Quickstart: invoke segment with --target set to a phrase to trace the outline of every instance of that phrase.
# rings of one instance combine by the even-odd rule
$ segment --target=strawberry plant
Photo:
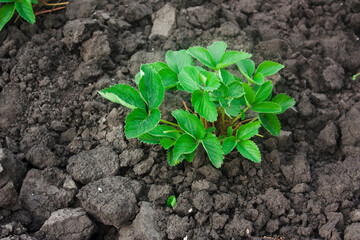
[[[167,151],[168,162],[172,167],[185,159],[191,163],[200,144],[205,150],[212,164],[217,168],[221,167],[225,155],[229,153],[235,148],[246,158],[255,162],[261,162],[261,155],[256,143],[249,139],[255,136],[261,136],[258,129],[262,126],[274,136],[280,135],[280,123],[276,115],[282,113],[295,104],[295,100],[283,93],[272,97],[273,83],[265,78],[276,73],[285,66],[271,61],[264,61],[256,69],[254,61],[250,60],[251,54],[245,52],[231,51],[226,51],[227,45],[222,41],[211,44],[207,49],[198,46],[178,51],[167,51],[166,56],[166,63],[158,62],[142,65],[140,72],[134,77],[138,90],[128,85],[118,84],[99,91],[100,95],[111,101],[132,109],[125,121],[125,134],[127,138],[137,138],[144,143],[159,144]],[[185,109],[174,109],[172,115],[177,122],[171,122],[161,119],[161,113],[159,107],[163,100],[165,91],[184,91],[190,93],[192,108],[184,104]],[[224,69],[231,65],[236,65],[241,75],[235,75]],[[206,68],[194,65],[194,58],[203,64]]]
[[[0,0],[0,3],[6,3],[0,9],[0,32],[7,22],[11,19],[14,14],[16,10],[21,17],[30,23],[35,23],[35,16],[33,11],[32,4],[38,4],[37,0]]]

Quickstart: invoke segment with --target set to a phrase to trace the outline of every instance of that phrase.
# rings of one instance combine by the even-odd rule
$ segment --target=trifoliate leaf
[[[258,72],[256,72],[253,78],[254,83],[258,85],[262,85],[264,82],[264,77],[262,73]]]
[[[125,134],[128,139],[135,138],[140,136],[154,129],[159,122],[161,117],[160,111],[158,109],[154,109],[149,113],[145,110],[140,108],[136,108],[128,115],[125,121]]]
[[[259,149],[255,143],[253,141],[249,140],[245,140],[237,143],[237,148],[241,155],[250,160],[257,163],[261,162],[261,155]]]
[[[210,133],[206,133],[206,136],[201,141],[202,144],[204,148],[207,153],[209,158],[212,163],[216,168],[220,168],[223,162],[224,157],[223,154],[222,147],[221,147],[219,139],[214,135]]]
[[[139,90],[142,97],[147,104],[150,110],[151,110],[155,109],[159,107],[164,97],[165,89],[162,83],[161,79],[159,75],[151,66],[147,65],[143,65],[140,69],[144,72],[144,76],[140,79],[139,84]]]
[[[283,93],[274,97],[271,101],[272,102],[279,104],[281,107],[281,111],[277,113],[279,114],[285,112],[287,109],[295,105],[295,100],[284,93]]]
[[[172,112],[173,117],[174,116],[182,130],[192,136],[196,139],[200,139],[204,138],[205,134],[205,129],[200,120],[195,116],[186,111],[182,110],[176,110]]]
[[[220,71],[220,75],[222,82],[226,85],[228,85],[235,81],[235,79],[233,75],[224,69],[221,69]]]
[[[171,147],[175,144],[176,140],[171,138],[161,138],[160,141],[161,146],[165,149],[169,149]]]
[[[254,122],[241,125],[237,131],[236,136],[237,139],[240,140],[247,140],[254,136],[258,134],[258,130],[262,124],[258,121]]]
[[[254,103],[255,99],[255,93],[249,84],[243,83],[243,86],[245,94],[245,98],[247,102],[248,105],[252,105]]]
[[[251,106],[251,109],[256,112],[263,113],[280,113],[282,110],[281,106],[279,104],[272,102],[259,102],[261,103],[257,103]]]
[[[10,20],[14,13],[15,9],[15,5],[14,3],[10,3],[8,4],[4,4],[0,9],[0,32],[9,20]]]
[[[263,84],[259,86],[256,92],[255,103],[258,103],[263,101],[268,98],[268,97],[271,93],[273,88],[273,85],[271,81],[268,81]]]
[[[159,137],[167,137],[177,139],[180,135],[178,131],[173,127],[168,125],[157,125],[155,128],[148,132],[151,134],[151,135]]]
[[[199,72],[196,67],[191,66],[187,66],[183,68],[179,75],[179,81],[182,87],[187,91],[191,93],[198,89],[199,89],[199,85],[201,85],[201,83],[199,79]]]
[[[100,95],[105,98],[111,101],[112,102],[120,104],[128,108],[132,109],[137,108],[141,108],[145,109],[147,107],[146,106],[143,100],[137,90],[132,87],[128,85],[120,84],[116,84],[118,85],[111,86],[110,88],[106,88],[100,91],[99,92]]]
[[[187,134],[182,134],[176,141],[173,150],[173,157],[174,159],[178,159],[181,155],[185,154],[189,154],[193,152],[197,147],[199,143],[196,139],[191,136]]]
[[[221,60],[216,66],[217,70],[218,69],[224,68],[237,62],[251,57],[252,55],[248,53],[244,52],[233,51],[229,51],[224,53]]]
[[[216,121],[218,116],[216,107],[214,103],[210,100],[210,96],[208,92],[199,90],[197,90],[192,93],[191,101],[195,111],[200,114],[200,116],[204,117],[207,121],[212,122]]]
[[[208,50],[213,59],[214,59],[215,63],[215,64],[219,63],[222,57],[225,52],[227,45],[225,42],[219,41],[218,41],[207,47]]]
[[[281,130],[281,126],[279,121],[276,115],[272,113],[261,113],[260,115],[259,113],[259,118],[262,124],[272,135],[277,136],[279,135]]]
[[[235,147],[237,143],[237,139],[233,136],[231,136],[227,138],[223,141],[222,147],[224,155],[226,155],[232,151]]]
[[[154,136],[148,133],[147,133],[140,135],[138,138],[141,142],[149,144],[160,144],[160,140],[161,138]]]
[[[35,17],[32,6],[31,1],[32,0],[24,0],[20,1],[15,1],[15,7],[20,16],[30,23],[35,23]]]
[[[264,77],[272,75],[276,73],[283,68],[284,68],[284,66],[278,63],[271,61],[265,61],[259,65],[256,71],[256,73],[261,73]]]
[[[244,95],[245,94],[244,91],[243,84],[239,82],[234,82],[228,85],[229,91],[228,96],[234,98],[238,98]]]
[[[195,58],[200,62],[206,66],[212,69],[216,69],[216,65],[215,61],[212,57],[207,49],[197,46],[193,47],[190,47],[187,51],[191,56]]]
[[[179,74],[184,67],[187,66],[192,66],[194,65],[193,58],[188,54],[186,50],[182,50],[178,51],[168,51],[166,54],[165,58],[168,65],[175,73]]]
[[[178,83],[179,83],[177,74],[172,70],[169,68],[164,68],[158,71],[159,76],[160,74],[161,81],[166,90],[176,87]]]

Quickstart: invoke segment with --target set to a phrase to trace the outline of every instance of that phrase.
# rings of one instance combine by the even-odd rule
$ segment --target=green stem
[[[225,117],[224,108],[221,108],[222,120],[222,128],[224,131],[225,123]]]
[[[231,124],[234,124],[242,115],[244,113],[250,108],[248,106],[244,111],[239,114],[232,122]]]
[[[180,126],[174,123],[161,119],[160,118],[160,122],[162,122],[166,124],[174,126],[180,128]]]

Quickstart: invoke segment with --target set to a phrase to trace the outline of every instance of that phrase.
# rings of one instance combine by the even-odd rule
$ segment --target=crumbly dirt
[[[0,238],[11,239],[145,239],[360,239],[360,127],[360,81],[352,81],[351,76],[360,71],[360,3],[356,0],[276,0],[214,0],[210,1],[154,0],[150,1],[138,0],[72,0],[65,10],[39,15],[35,26],[22,21],[8,24],[0,33]],[[104,100],[96,91],[117,83],[124,83],[135,86],[133,79],[141,64],[164,59],[167,50],[177,50],[196,45],[206,46],[217,40],[225,41],[230,49],[252,52],[254,61],[274,60],[287,66],[273,80],[275,93],[286,93],[295,98],[297,105],[280,116],[283,131],[279,137],[274,137],[263,131],[264,138],[256,140],[261,150],[263,161],[259,164],[252,163],[234,152],[227,156],[221,169],[215,169],[200,151],[192,165],[185,162],[175,167],[168,166],[165,153],[161,148],[126,139],[124,135],[124,122],[129,110]],[[170,110],[181,107],[184,94],[169,94],[161,107],[165,119],[171,119]],[[172,209],[165,206],[166,198],[173,194],[177,197],[177,205]]]

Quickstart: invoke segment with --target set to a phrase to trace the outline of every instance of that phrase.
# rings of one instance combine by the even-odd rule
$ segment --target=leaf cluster
[[[213,165],[217,168],[221,167],[225,155],[231,152],[235,147],[246,158],[255,162],[261,162],[261,155],[256,143],[249,139],[255,136],[259,136],[259,128],[262,126],[275,136],[280,134],[281,127],[277,116],[295,104],[295,100],[283,93],[272,97],[273,83],[265,78],[275,74],[285,66],[271,61],[264,61],[256,69],[254,61],[250,60],[251,54],[237,51],[226,51],[227,45],[219,40],[206,48],[195,46],[186,50],[174,51],[168,51],[165,56],[166,62],[158,62],[142,65],[140,71],[134,78],[139,90],[121,83],[99,91],[100,95],[111,101],[132,109],[125,122],[125,134],[127,138],[137,138],[144,143],[155,144],[160,144],[167,152],[168,163],[173,166],[185,160],[192,162],[197,148],[202,145]],[[175,109],[172,113],[176,123],[166,121],[161,119],[161,113],[159,107],[163,100],[165,91],[184,91],[190,93],[192,108],[185,105],[185,109]],[[224,69],[231,65],[236,65],[242,75],[235,75]],[[205,67],[195,66],[194,59],[203,64]],[[248,111],[252,111],[255,117],[247,118]]]
[[[37,0],[0,0],[0,3],[6,3],[0,9],[0,32],[9,20],[10,21],[16,10],[21,17],[30,23],[35,23],[35,16],[33,11],[32,4],[38,4]]]

